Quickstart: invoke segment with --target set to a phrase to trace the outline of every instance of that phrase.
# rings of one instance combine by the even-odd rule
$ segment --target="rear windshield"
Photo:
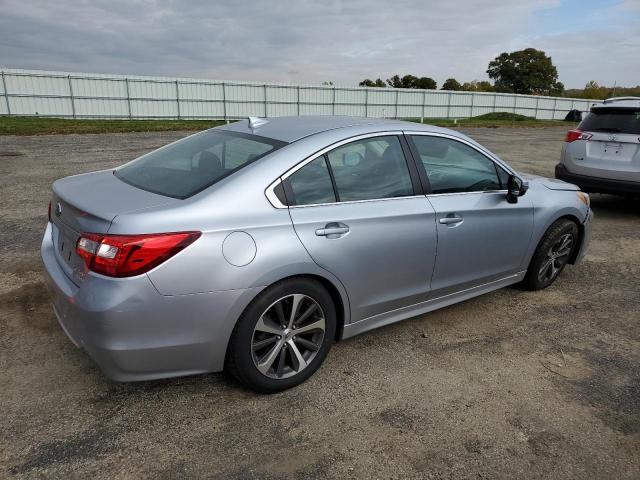
[[[184,139],[143,156],[115,170],[116,177],[129,184],[138,188],[166,196],[183,199],[192,196],[252,162],[270,153],[284,145],[284,142],[258,136],[241,133],[218,130],[208,130]]]
[[[580,123],[579,129],[584,131],[599,132],[606,132],[640,135],[640,109],[632,109],[596,108]]]

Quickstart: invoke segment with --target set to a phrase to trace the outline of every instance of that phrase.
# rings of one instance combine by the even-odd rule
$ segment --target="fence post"
[[[513,112],[515,115],[516,111],[516,108],[517,98],[514,93],[513,98]]]
[[[300,116],[300,86],[297,86],[297,115]]]
[[[226,123],[227,119],[227,114],[226,97],[226,93],[225,82],[222,82],[222,92],[223,112],[223,119]]]
[[[536,98],[535,114],[534,116],[537,120],[538,116],[539,102],[540,98],[538,95]]]
[[[492,112],[494,113],[496,112],[497,96],[498,96],[497,93],[494,93],[493,98],[493,103]]]
[[[177,78],[175,81],[176,98],[177,108],[177,112],[178,120],[182,119],[181,118],[180,104],[179,89],[179,84]]]
[[[336,88],[334,84],[333,88],[332,105],[332,115],[335,115],[336,94]]]
[[[74,119],[76,118],[76,114],[74,98],[71,75],[67,75],[68,80],[68,84],[70,96],[72,112],[72,115]]]
[[[473,114],[474,104],[475,94],[476,93],[472,92],[471,97],[470,114],[470,118],[474,116]]]
[[[7,111],[7,115],[10,116],[11,114],[10,106],[7,88],[6,84],[4,71],[0,71],[0,75],[2,80],[4,94],[6,105]]]
[[[423,90],[423,94],[421,112],[421,123],[424,123],[425,110],[426,104],[426,90]]]
[[[396,90],[395,107],[394,119],[397,119],[398,117],[398,112],[399,96],[399,92],[400,91]]]
[[[365,91],[365,117],[368,117],[368,97],[369,91],[368,87]]]
[[[133,119],[132,118],[131,100],[130,93],[129,85],[129,81],[128,77],[125,77],[126,94],[127,98],[128,116],[129,120]]]
[[[267,106],[267,86],[265,83],[263,86],[264,105],[264,117],[266,118],[268,117]]]
[[[554,103],[553,107],[552,120],[555,120],[555,117],[557,105],[557,97],[554,97]]]
[[[451,118],[451,113],[450,115],[451,107],[452,93],[450,90],[448,94],[447,111],[447,119]]]

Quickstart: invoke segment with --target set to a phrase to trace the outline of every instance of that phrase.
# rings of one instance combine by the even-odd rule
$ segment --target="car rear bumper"
[[[124,279],[115,279],[90,273],[79,287],[72,282],[56,260],[49,223],[41,247],[47,286],[51,293],[55,313],[62,328],[73,343],[87,352],[109,378],[118,381],[147,380],[222,370],[228,341],[236,320],[250,300],[261,288],[186,295],[166,296],[159,293],[146,275]]]
[[[640,183],[636,182],[601,178],[575,174],[570,172],[563,164],[560,163],[555,166],[555,177],[559,179],[579,186],[584,191],[594,193],[607,193],[617,195],[640,195]]]

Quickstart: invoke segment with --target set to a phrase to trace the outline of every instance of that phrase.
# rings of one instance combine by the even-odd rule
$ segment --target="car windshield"
[[[632,134],[636,135],[640,134],[640,109],[606,108],[596,108],[588,115],[587,115],[579,127],[581,131],[602,132]]]
[[[141,189],[166,196],[182,199],[192,196],[231,174],[282,146],[284,142],[254,135],[218,130],[207,130],[174,143],[143,156],[115,170],[115,176],[126,183]]]

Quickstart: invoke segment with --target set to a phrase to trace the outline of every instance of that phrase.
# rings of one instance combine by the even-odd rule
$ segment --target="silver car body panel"
[[[510,172],[516,173],[496,156],[459,132],[408,122],[340,117],[274,118],[251,130],[246,120],[220,128],[291,142],[187,199],[179,200],[140,190],[117,179],[110,170],[62,179],[53,184],[54,202],[61,198],[72,218],[56,218],[48,225],[42,244],[42,257],[57,316],[67,334],[93,357],[109,377],[118,380],[139,380],[219,370],[223,369],[227,345],[237,319],[253,299],[267,286],[291,276],[307,275],[319,279],[332,290],[344,327],[342,338],[467,299],[521,280],[541,236],[556,219],[566,216],[577,219],[584,233],[579,259],[587,249],[591,216],[573,191],[550,189],[548,179],[529,179],[529,191],[515,204],[507,203],[504,192],[426,195],[286,208],[269,189],[294,168],[327,149],[362,136],[381,134],[446,136],[472,146]],[[203,234],[191,246],[145,274],[121,280],[78,269],[60,250],[60,230],[67,231],[68,241],[85,231],[118,234],[154,233],[198,230]],[[314,234],[331,222],[348,224],[349,232],[336,238]],[[461,214],[465,221],[453,227],[438,222],[451,213]]]

